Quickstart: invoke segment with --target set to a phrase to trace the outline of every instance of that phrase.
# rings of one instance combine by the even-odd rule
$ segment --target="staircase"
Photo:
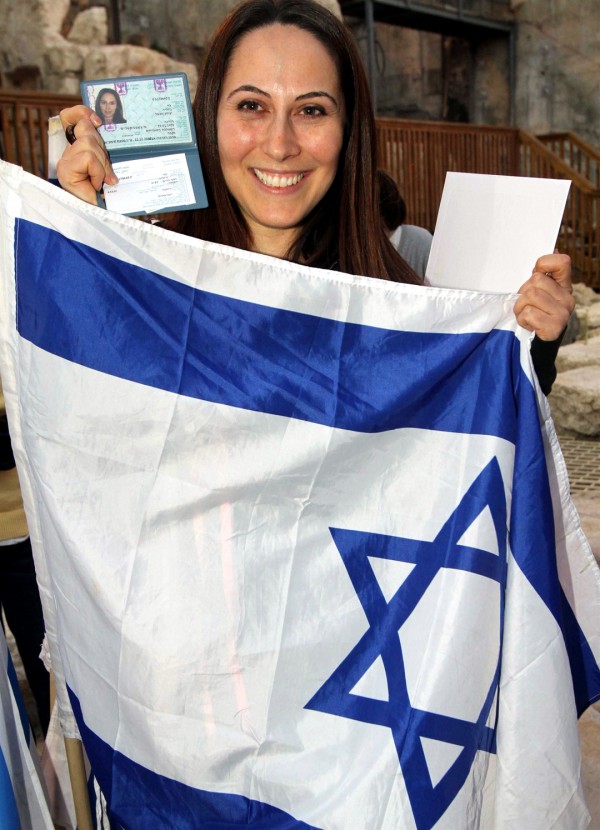
[[[558,248],[572,257],[576,279],[600,290],[600,152],[572,133],[555,133],[538,136],[513,128],[412,120],[377,119],[378,163],[391,174],[398,183],[408,207],[408,222],[433,230],[443,187],[446,171],[561,178],[571,179],[572,184],[559,235]],[[47,177],[47,119],[64,107],[80,103],[79,97],[40,92],[0,89],[0,157],[42,177]]]

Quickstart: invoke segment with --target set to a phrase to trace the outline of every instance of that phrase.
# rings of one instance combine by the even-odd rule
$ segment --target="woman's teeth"
[[[286,176],[286,175],[275,174],[275,175],[266,174],[255,168],[252,169],[260,182],[270,187],[284,188],[292,186],[296,184],[304,177],[304,173],[295,174]]]

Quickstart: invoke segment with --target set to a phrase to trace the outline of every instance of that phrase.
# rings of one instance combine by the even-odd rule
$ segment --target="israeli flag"
[[[69,702],[115,827],[125,830],[250,827],[262,830],[467,830],[477,828],[584,829],[589,819],[581,788],[576,716],[600,695],[600,576],[569,497],[566,474],[544,398],[537,394],[529,356],[529,335],[515,326],[513,297],[408,286],[314,269],[181,236],[88,206],[8,165],[3,165],[1,365],[56,667],[64,674],[70,701],[61,700],[63,721],[69,733]]]
[[[5,830],[54,830],[40,778],[39,764],[16,674],[2,627],[0,627],[0,829]]]

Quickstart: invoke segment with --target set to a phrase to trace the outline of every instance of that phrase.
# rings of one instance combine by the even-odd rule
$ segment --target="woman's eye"
[[[254,100],[243,100],[237,105],[237,109],[242,111],[253,112],[261,111],[261,107],[260,103]]]
[[[303,114],[309,117],[317,117],[325,114],[325,111],[323,107],[316,105],[306,105],[302,110],[302,114]]]

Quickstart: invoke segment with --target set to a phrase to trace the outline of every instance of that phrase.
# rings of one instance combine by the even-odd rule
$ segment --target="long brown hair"
[[[217,30],[207,50],[193,107],[210,207],[203,210],[179,212],[169,220],[168,227],[191,236],[250,250],[252,241],[249,229],[235,201],[228,192],[220,165],[217,135],[217,113],[223,81],[232,53],[242,37],[251,31],[276,24],[295,26],[310,33],[325,46],[338,68],[346,111],[344,139],[336,176],[328,192],[307,217],[288,254],[290,260],[320,267],[333,267],[346,272],[412,283],[422,282],[390,244],[381,221],[376,176],[376,153],[375,124],[367,81],[359,53],[350,32],[334,15],[313,0],[248,0],[227,15]]]

